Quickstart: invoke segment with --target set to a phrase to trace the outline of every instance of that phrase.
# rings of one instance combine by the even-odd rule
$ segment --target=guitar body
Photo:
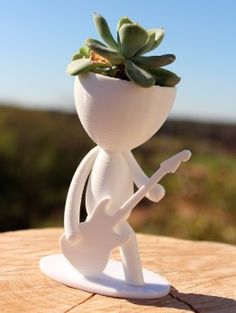
[[[77,242],[73,242],[73,244],[65,237],[64,233],[60,239],[60,245],[63,254],[73,267],[86,277],[96,277],[104,270],[108,262],[111,253],[114,248],[121,245],[129,239],[130,231],[124,231],[120,234],[114,231],[115,225],[120,222],[127,223],[124,220],[124,216],[119,217],[119,219],[113,218],[116,216],[107,214],[107,209],[111,201],[111,198],[103,198],[95,208],[91,216],[84,222],[79,224],[79,231],[80,235]]]
[[[110,256],[111,248],[104,245],[104,243],[98,243],[98,245],[95,245],[95,241],[93,237],[93,241],[89,240],[85,237],[79,242],[75,245],[71,245],[67,240],[63,234],[60,240],[60,244],[61,248],[63,254],[73,267],[77,269],[83,276],[90,277],[95,277],[101,273],[105,268]]]
[[[90,245],[91,244],[87,240],[83,240],[77,244],[72,246],[67,240],[64,235],[60,238],[60,243],[61,249],[63,254],[73,267],[77,269],[83,276],[90,277],[94,277],[100,274],[104,269],[109,259],[109,254],[107,249],[98,249],[94,247],[94,244]]]

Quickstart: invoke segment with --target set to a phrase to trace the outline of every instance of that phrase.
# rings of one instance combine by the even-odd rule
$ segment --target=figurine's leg
[[[140,286],[144,285],[144,281],[141,262],[135,233],[131,227],[127,222],[123,222],[122,225],[119,225],[119,232],[127,232],[127,230],[130,234],[129,239],[120,247],[120,251],[124,272],[124,273],[127,284],[132,285]]]

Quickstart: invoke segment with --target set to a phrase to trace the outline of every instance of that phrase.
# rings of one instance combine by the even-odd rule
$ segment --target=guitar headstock
[[[166,172],[170,173],[174,173],[178,168],[181,163],[181,162],[185,162],[189,160],[191,156],[191,152],[188,150],[183,150],[172,157],[164,161],[160,164],[160,167],[166,171]]]

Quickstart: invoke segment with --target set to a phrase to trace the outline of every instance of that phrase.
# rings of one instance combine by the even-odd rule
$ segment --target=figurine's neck
[[[110,157],[114,156],[128,153],[131,150],[124,150],[126,151],[120,150],[111,149],[107,148],[103,148],[99,146],[100,148],[100,152],[101,152],[107,155],[108,156],[112,156]]]

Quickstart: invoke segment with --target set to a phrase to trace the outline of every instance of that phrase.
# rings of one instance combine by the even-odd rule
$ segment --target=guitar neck
[[[128,213],[131,213],[132,209],[138,204],[138,202],[142,200],[151,188],[163,178],[168,172],[163,169],[165,168],[160,167],[149,179],[146,184],[141,187],[121,206],[120,211],[121,212],[125,215]]]

